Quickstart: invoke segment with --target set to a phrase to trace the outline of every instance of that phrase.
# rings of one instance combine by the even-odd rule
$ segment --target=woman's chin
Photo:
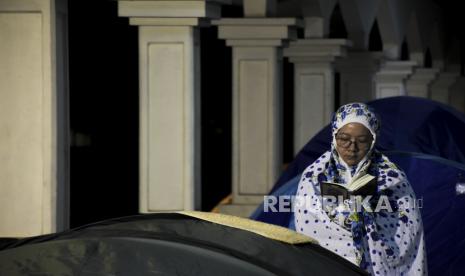
[[[358,158],[347,158],[344,160],[346,164],[350,166],[354,166],[358,164],[359,161]]]

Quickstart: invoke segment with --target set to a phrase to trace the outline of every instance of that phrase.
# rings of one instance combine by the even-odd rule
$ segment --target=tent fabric
[[[456,194],[456,184],[461,181],[461,175],[465,177],[465,165],[435,156],[416,153],[398,152],[384,152],[387,156],[405,172],[417,196],[418,202],[422,206],[421,211],[424,229],[429,275],[465,275],[465,194]],[[289,212],[275,213],[271,212],[263,213],[264,207],[263,203],[252,215],[252,219],[275,224],[294,229],[294,221],[293,214]],[[300,175],[296,175],[273,192],[273,196],[291,196],[296,194]]]
[[[287,228],[278,226],[273,224],[264,223],[257,221],[235,216],[218,213],[194,211],[182,211],[178,213],[215,223],[235,228],[249,231],[268,238],[291,244],[309,243],[310,242],[318,244],[318,242],[308,236],[292,231]]]
[[[465,164],[465,119],[465,115],[441,103],[421,98],[403,96],[401,97],[393,97],[376,100],[366,103],[374,109],[381,123],[381,127],[377,142],[376,148],[381,151],[401,151],[430,154]],[[297,175],[303,172],[305,168],[318,158],[321,154],[330,149],[331,135],[331,128],[328,124],[304,146],[280,177],[274,186],[272,192]]]
[[[114,219],[56,234],[16,240],[5,243],[0,251],[0,275],[7,275],[220,275],[367,275],[360,268],[314,243],[308,243],[294,245],[267,238],[252,232],[214,223],[177,213],[162,213]]]

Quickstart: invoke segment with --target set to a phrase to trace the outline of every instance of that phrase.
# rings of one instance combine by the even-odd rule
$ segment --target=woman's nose
[[[356,141],[352,140],[351,139],[351,144],[349,145],[349,149],[353,151],[358,151],[358,149],[359,149]]]

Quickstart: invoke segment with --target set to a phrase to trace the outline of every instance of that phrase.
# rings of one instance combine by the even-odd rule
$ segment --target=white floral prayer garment
[[[303,172],[296,195],[298,199],[294,207],[296,230],[319,241],[320,245],[358,265],[373,275],[427,275],[426,254],[421,216],[415,195],[404,173],[385,156],[374,149],[379,126],[376,116],[365,104],[357,103],[343,105],[336,113],[332,121],[333,140],[331,150],[325,153],[312,164]],[[365,158],[360,161],[357,166],[350,167],[340,158],[336,150],[335,137],[339,129],[349,123],[360,123],[370,130],[373,137],[373,142]],[[323,181],[327,181],[346,184],[366,174],[374,175],[377,180],[377,192],[372,198],[366,198],[366,208],[354,208],[355,200],[347,200],[339,202],[330,202],[326,199],[321,197],[319,184]]]

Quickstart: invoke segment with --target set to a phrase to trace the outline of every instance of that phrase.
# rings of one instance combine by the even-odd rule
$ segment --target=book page
[[[357,179],[349,184],[347,188],[349,191],[353,191],[357,190],[367,184],[376,177],[373,176],[368,174],[365,174],[365,175]]]

